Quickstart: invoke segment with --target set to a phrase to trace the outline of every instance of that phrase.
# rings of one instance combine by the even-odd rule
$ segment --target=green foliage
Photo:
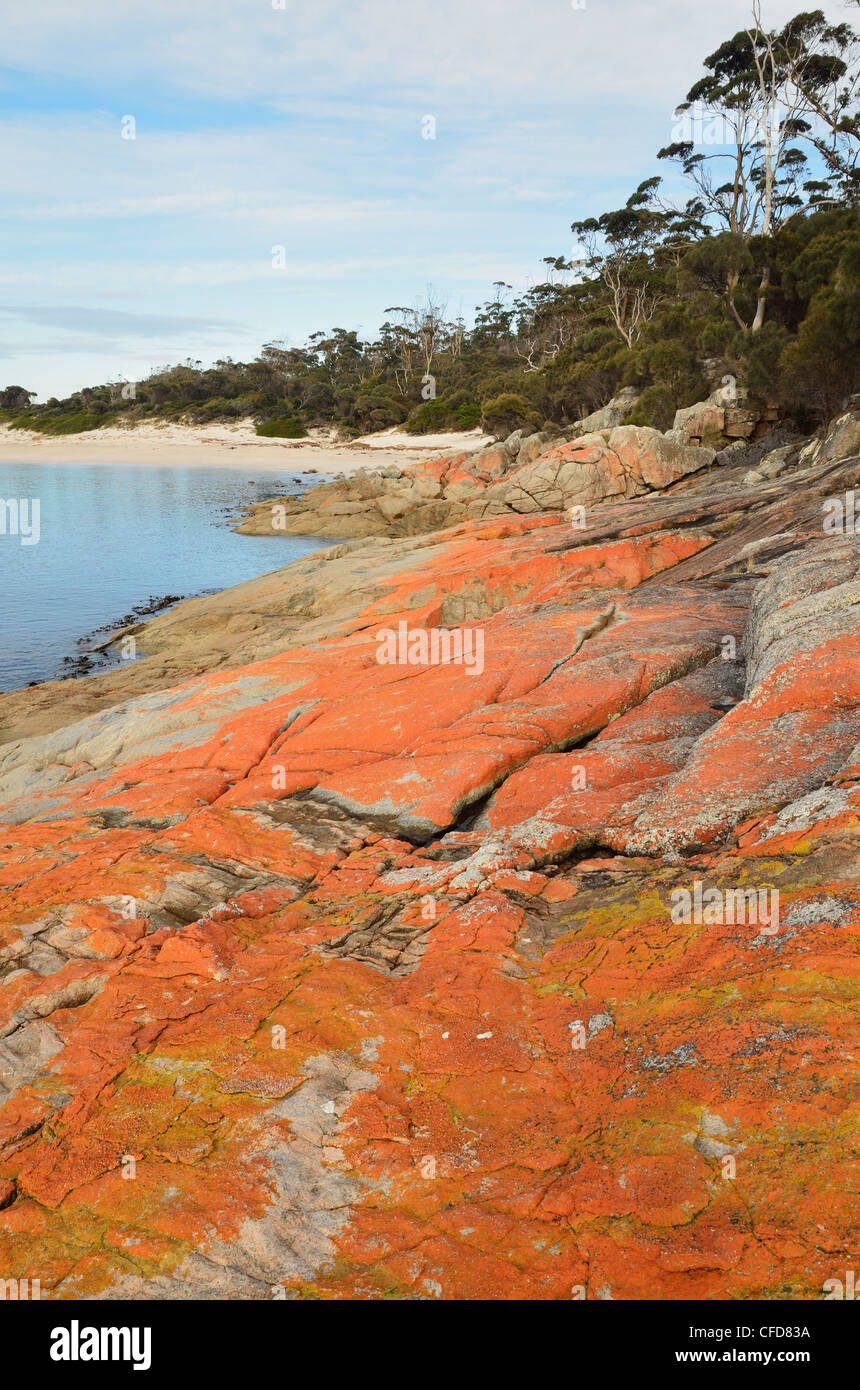
[[[406,428],[411,433],[431,433],[436,432],[470,430],[479,426],[481,422],[481,406],[476,400],[470,399],[467,391],[448,391],[439,397],[424,401],[412,409],[408,417]]]
[[[265,437],[288,438],[292,439],[306,437],[307,432],[301,421],[292,416],[278,419],[270,419],[256,426],[256,434]]]
[[[17,385],[12,385],[0,391],[0,411],[6,416],[16,414],[28,408],[32,397],[35,393],[29,391]]]
[[[158,419],[199,424],[252,419],[262,437],[302,438],[309,428],[330,428],[344,438],[396,427],[418,434],[483,427],[500,437],[516,428],[537,428],[547,419],[564,428],[603,405],[625,385],[646,393],[630,419],[665,429],[676,411],[710,394],[701,364],[705,358],[730,358],[756,398],[778,398],[799,421],[821,421],[857,388],[856,284],[860,234],[854,209],[828,208],[797,216],[770,240],[771,271],[762,330],[754,335],[742,326],[756,304],[758,274],[753,252],[730,236],[706,235],[684,250],[652,248],[654,306],[629,345],[613,320],[606,285],[597,279],[571,285],[547,281],[508,306],[498,297],[477,312],[474,329],[438,341],[431,364],[437,395],[424,401],[424,368],[416,341],[396,336],[390,323],[373,342],[341,329],[314,335],[301,349],[268,344],[253,362],[183,363],[152,374],[125,397],[118,384],[105,384],[36,406],[19,386],[0,391],[0,415],[20,427],[52,434],[74,433],[116,422],[133,424]],[[725,280],[736,275],[730,294]]]
[[[727,287],[732,281],[736,282],[755,270],[755,262],[750,247],[737,233],[728,232],[705,236],[688,250],[681,262],[682,273],[714,295],[724,297],[731,303],[731,293]]]
[[[11,419],[11,428],[32,431],[52,435],[65,435],[91,431],[115,423],[116,417],[109,414],[91,414],[80,410],[69,414],[61,413],[43,415],[32,409]]]
[[[408,413],[408,405],[394,385],[376,375],[358,386],[353,404],[349,412],[349,421],[358,427],[360,433],[369,433],[404,424]]]
[[[530,428],[535,431],[540,428],[541,415],[525,397],[508,391],[484,403],[482,414],[482,426],[486,432],[502,439],[519,428]]]
[[[449,428],[450,411],[443,399],[432,399],[415,406],[408,416],[406,424],[407,431],[411,433],[431,433]]]
[[[737,329],[728,319],[717,314],[713,314],[702,320],[697,340],[697,348],[703,357],[716,357],[728,355],[737,335]]]
[[[648,369],[653,382],[664,389],[675,404],[675,408],[694,403],[708,394],[708,388],[703,378],[697,355],[686,343],[675,338],[657,342],[648,353]]]
[[[462,431],[472,430],[480,426],[481,420],[481,406],[476,402],[466,402],[457,407],[455,414],[455,421],[458,429]]]
[[[752,400],[760,405],[780,395],[780,357],[790,338],[789,332],[783,325],[776,323],[765,323],[761,332],[749,346],[744,356],[743,376]]]
[[[855,242],[842,256],[831,282],[816,293],[796,338],[784,345],[780,359],[780,394],[785,404],[803,421],[806,415],[817,422],[826,420],[838,412],[844,398],[857,390],[860,355],[860,246]]]
[[[645,177],[622,206],[573,223],[579,259],[544,256],[544,278],[520,293],[498,280],[470,324],[446,318],[445,307],[429,290],[424,304],[390,308],[374,338],[340,327],[313,333],[301,347],[267,342],[252,362],[188,360],[156,371],[125,394],[118,383],[104,383],[37,406],[19,385],[0,390],[0,419],[54,435],[94,429],[111,422],[253,420],[261,437],[303,438],[309,428],[329,428],[343,439],[400,426],[416,434],[483,427],[497,436],[550,421],[563,429],[602,406],[625,385],[642,393],[629,421],[667,429],[676,411],[710,394],[703,358],[727,359],[755,398],[778,398],[799,422],[822,422],[858,389],[860,302],[860,124],[852,91],[855,36],[847,24],[830,24],[821,10],[800,13],[778,30],[763,34],[754,24],[728,38],[707,57],[679,112],[701,105],[729,137],[678,139],[657,154],[678,166],[692,195],[681,209],[658,197],[659,177]],[[790,114],[769,127],[774,164],[761,137],[762,72],[769,110]]]
[[[662,385],[654,385],[647,388],[641,395],[634,408],[622,423],[633,425],[647,426],[662,431],[672,428],[676,407],[675,398],[669,389]]]

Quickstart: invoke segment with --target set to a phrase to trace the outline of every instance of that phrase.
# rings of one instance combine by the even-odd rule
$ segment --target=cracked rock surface
[[[218,595],[184,604],[147,624],[147,655],[131,669],[0,698],[0,1263],[5,1278],[40,1279],[44,1298],[810,1299],[851,1263],[856,1213],[856,942],[860,920],[860,565],[856,538],[822,534],[821,500],[857,484],[858,461],[842,459],[738,490],[715,476],[684,482],[690,449],[645,456],[639,432],[619,429],[592,446],[619,485],[578,530],[560,513],[585,462],[569,443],[483,484],[480,505],[444,532],[356,539]],[[481,666],[380,664],[378,632],[463,627],[483,632]],[[504,516],[492,512],[497,486],[509,489]],[[778,894],[777,921],[753,909]],[[527,481],[535,506],[509,505]]]

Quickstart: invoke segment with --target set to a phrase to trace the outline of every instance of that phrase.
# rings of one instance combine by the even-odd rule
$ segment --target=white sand
[[[423,459],[476,450],[493,441],[479,431],[414,437],[390,429],[344,445],[328,434],[295,441],[259,438],[255,433],[253,422],[245,421],[232,425],[183,426],[171,423],[142,425],[135,428],[111,427],[74,435],[49,436],[0,425],[0,462],[106,463],[249,468],[259,471],[315,471],[327,474],[349,474],[361,468],[401,467]]]

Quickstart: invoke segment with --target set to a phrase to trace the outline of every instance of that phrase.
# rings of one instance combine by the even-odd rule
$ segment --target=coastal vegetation
[[[858,212],[857,36],[848,24],[829,24],[820,10],[799,14],[779,31],[763,30],[760,21],[730,38],[704,60],[703,72],[676,111],[676,128],[656,158],[679,173],[688,195],[670,201],[656,172],[640,183],[622,207],[571,224],[581,250],[577,257],[545,256],[539,282],[520,293],[500,280],[469,323],[449,317],[444,297],[432,288],[412,307],[392,306],[372,340],[340,327],[314,333],[302,346],[268,342],[252,362],[190,360],[156,371],[140,383],[107,382],[40,405],[19,385],[0,392],[0,418],[17,428],[60,434],[157,419],[202,424],[252,418],[263,436],[299,438],[313,429],[335,429],[345,438],[395,426],[417,434],[482,427],[496,435],[549,422],[565,427],[603,405],[624,386],[639,393],[629,422],[668,429],[676,411],[708,395],[714,362],[743,379],[753,399],[773,401],[803,429],[829,419],[856,386],[860,348],[860,230]]]

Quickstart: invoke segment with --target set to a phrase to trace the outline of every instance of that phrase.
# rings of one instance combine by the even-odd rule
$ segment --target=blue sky
[[[139,380],[155,367],[184,359],[251,358],[268,339],[299,343],[312,331],[338,326],[374,333],[388,305],[414,303],[429,282],[466,319],[500,279],[521,288],[540,279],[541,256],[572,253],[571,221],[617,206],[657,166],[656,150],[670,139],[673,109],[699,74],[701,59],[750,19],[750,0],[587,0],[583,9],[568,0],[199,0],[153,0],[127,7],[110,0],[6,0],[0,62],[0,385],[18,383],[46,397],[105,380]],[[779,24],[806,4],[764,0],[764,22]],[[832,19],[852,19],[838,0],[821,6]],[[134,117],[135,139],[122,138],[124,117]],[[435,119],[435,139],[421,138],[427,115]],[[285,269],[272,268],[275,246],[284,248]]]

